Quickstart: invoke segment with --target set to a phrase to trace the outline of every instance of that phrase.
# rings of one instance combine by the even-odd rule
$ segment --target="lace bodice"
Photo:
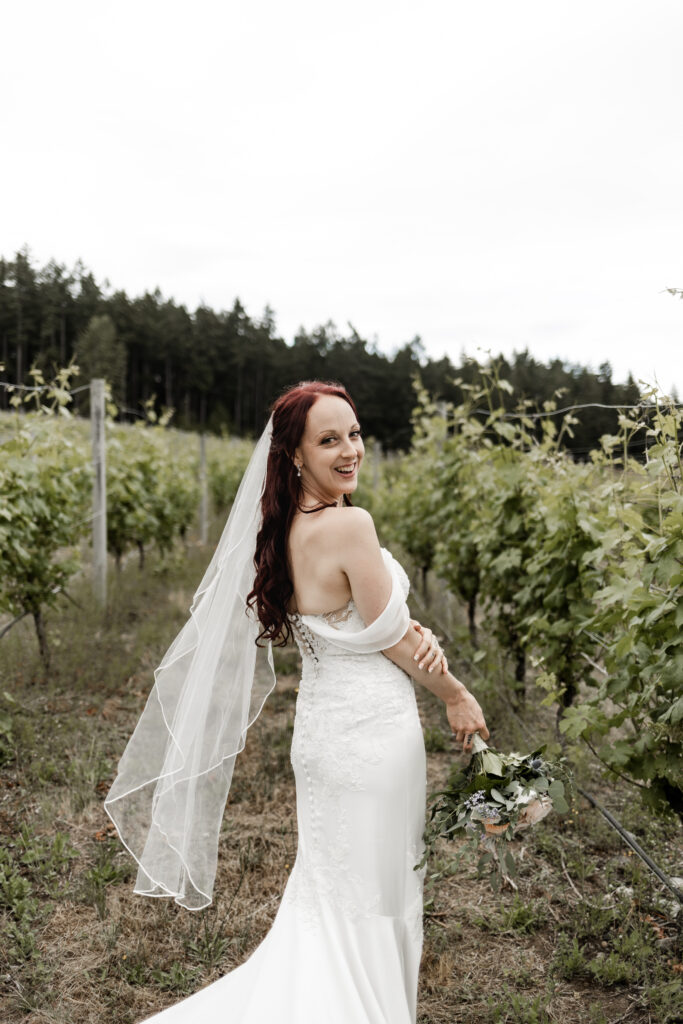
[[[300,651],[304,665],[315,666],[322,658],[358,653],[373,653],[381,651],[383,639],[387,648],[397,641],[389,633],[396,621],[400,621],[407,629],[409,616],[405,603],[410,587],[408,576],[401,565],[386,548],[381,548],[385,563],[392,573],[393,587],[389,604],[380,618],[387,618],[385,629],[379,628],[375,634],[377,641],[376,645],[366,639],[375,626],[380,626],[379,622],[367,628],[352,598],[341,608],[328,613],[312,614],[291,613],[289,619],[295,640]],[[402,632],[399,628],[393,632]],[[374,646],[373,651],[367,649]]]

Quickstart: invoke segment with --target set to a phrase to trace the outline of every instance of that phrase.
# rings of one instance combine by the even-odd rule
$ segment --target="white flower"
[[[517,819],[516,827],[532,826],[544,818],[552,809],[552,801],[548,796],[544,795],[528,803]]]

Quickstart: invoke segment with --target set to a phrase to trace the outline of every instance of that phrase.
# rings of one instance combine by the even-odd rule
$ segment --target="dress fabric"
[[[298,851],[276,915],[268,934],[245,962],[215,982],[147,1020],[159,1024],[379,1024],[415,1024],[418,974],[421,953],[424,869],[414,870],[422,855],[426,792],[426,756],[412,679],[378,650],[354,654],[369,632],[351,599],[343,609],[324,615],[289,615],[302,663],[291,750],[296,787]],[[405,599],[409,589],[408,576],[385,547],[383,557]]]

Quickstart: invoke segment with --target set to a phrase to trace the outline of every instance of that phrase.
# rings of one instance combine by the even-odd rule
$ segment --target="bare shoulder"
[[[326,529],[328,539],[342,543],[349,541],[372,543],[373,539],[378,545],[377,535],[373,519],[370,512],[359,506],[348,506],[327,510]]]
[[[379,540],[371,513],[362,507],[348,506],[344,508],[330,510],[328,541],[330,541],[335,554],[336,563],[350,579],[367,570],[383,575],[384,564]]]
[[[332,514],[329,519],[335,563],[347,578],[354,602],[363,621],[368,625],[378,617],[386,606],[392,590],[392,579],[384,560],[372,515],[362,507],[348,506],[344,508],[331,510]]]

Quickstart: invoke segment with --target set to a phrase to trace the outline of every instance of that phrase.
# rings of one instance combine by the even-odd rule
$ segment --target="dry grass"
[[[60,642],[49,682],[42,680],[28,623],[15,627],[0,650],[3,686],[18,703],[0,708],[12,713],[12,733],[6,741],[0,779],[0,823],[4,861],[0,861],[0,929],[3,938],[0,968],[0,1020],[5,1024],[131,1024],[221,976],[248,956],[269,929],[296,852],[295,792],[289,752],[299,665],[295,650],[277,651],[278,686],[252,730],[238,763],[223,827],[214,905],[194,915],[165,900],[149,900],[132,895],[133,866],[113,833],[102,805],[117,759],[145,701],[153,670],[186,617],[194,582],[199,579],[208,554],[192,547],[186,563],[149,567],[143,577],[131,563],[113,588],[109,621],[99,626],[83,581],[80,610],[66,604],[49,616],[50,638]],[[564,820],[551,815],[525,842],[516,892],[493,893],[468,862],[438,884],[427,913],[418,1010],[419,1024],[498,1022],[584,1024],[667,1024],[680,996],[681,969],[675,923],[662,889],[593,809],[578,803]],[[589,761],[578,759],[581,782],[618,815],[668,872],[681,874],[672,822],[649,821],[628,793],[605,783]],[[526,746],[494,682],[504,674],[494,652],[478,667],[493,680],[488,691],[478,690],[497,746]],[[422,689],[418,694],[421,715],[433,748],[447,725],[438,702]],[[429,786],[439,788],[455,755],[448,742],[445,750],[429,750]],[[526,727],[540,740],[552,733],[551,714],[526,715]],[[57,832],[67,837],[75,855],[52,849]],[[454,651],[451,664],[463,681],[472,678]],[[21,880],[36,906],[21,903]],[[444,848],[438,858],[447,863],[451,851]],[[6,882],[13,864],[15,882]]]

